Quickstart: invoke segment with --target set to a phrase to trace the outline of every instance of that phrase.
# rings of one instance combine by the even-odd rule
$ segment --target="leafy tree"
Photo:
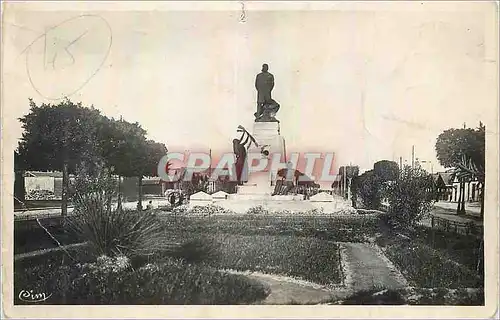
[[[353,190],[352,184],[354,179],[359,175],[359,167],[357,166],[346,166],[345,169],[347,184],[348,193],[348,197],[349,199],[349,194],[350,192],[351,200],[354,208],[356,206],[355,204],[357,196],[352,192]]]
[[[356,184],[357,194],[361,199],[362,204],[365,208],[378,210],[381,204],[382,194],[382,182],[380,178],[375,174],[373,170],[365,172],[356,179]]]
[[[26,165],[24,160],[16,150],[14,153],[14,170],[15,174],[14,193],[15,206],[20,206],[18,205],[24,206],[25,196],[25,186],[24,173]]]
[[[475,166],[475,174],[469,175],[456,175],[460,185],[459,201],[457,208],[457,214],[465,214],[465,183],[472,179],[477,178],[482,187],[481,198],[482,207],[481,212],[484,213],[484,195],[485,151],[485,127],[481,122],[477,129],[468,128],[458,129],[450,129],[446,130],[438,136],[435,147],[438,159],[441,165],[447,168],[453,168],[458,169],[467,167],[469,162]]]
[[[382,181],[383,182],[392,181],[396,180],[399,174],[399,167],[397,163],[393,161],[386,160],[382,160],[377,162],[374,164],[374,172]]]
[[[152,140],[147,140],[143,146],[142,144],[143,149],[140,149],[141,153],[139,155],[137,166],[137,175],[139,179],[138,188],[139,186],[138,210],[142,210],[142,181],[144,176],[150,176],[148,177],[158,176],[157,168],[160,161],[162,157],[166,155],[168,151],[166,147],[163,143],[159,143]]]
[[[48,171],[63,171],[62,202],[61,207],[62,215],[66,215],[68,198],[69,174],[75,172],[77,165],[84,163],[90,165],[98,163],[100,159],[98,148],[99,134],[103,118],[97,109],[83,107],[81,103],[74,103],[67,99],[64,100],[57,105],[45,104],[38,106],[30,98],[30,113],[19,119],[24,130],[19,146],[19,153],[21,158],[25,159],[26,169]]]
[[[432,208],[433,204],[434,184],[431,176],[424,170],[420,168],[412,168],[409,166],[405,166],[394,182],[387,186],[387,197],[389,204],[389,220],[393,226],[403,229],[411,228],[427,214]]]

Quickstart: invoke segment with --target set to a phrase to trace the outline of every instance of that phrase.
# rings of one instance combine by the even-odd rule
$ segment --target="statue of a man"
[[[263,64],[262,68],[262,72],[256,76],[255,85],[258,93],[257,98],[257,112],[255,113],[255,117],[258,118],[262,115],[263,111],[264,104],[272,104],[273,102],[271,95],[271,92],[274,87],[274,76],[270,73],[268,71],[269,68],[267,64]]]

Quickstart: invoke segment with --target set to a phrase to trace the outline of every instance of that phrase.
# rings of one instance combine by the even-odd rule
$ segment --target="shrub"
[[[163,250],[168,243],[164,237],[163,224],[154,216],[147,212],[143,212],[119,210],[109,210],[106,206],[106,200],[102,193],[95,192],[79,196],[77,199],[75,208],[77,214],[68,218],[68,224],[82,240],[87,242],[94,253],[98,256],[103,255],[112,256],[125,255],[131,258],[135,256],[146,255]]]
[[[196,239],[185,242],[178,248],[176,248],[172,254],[173,257],[179,258],[189,263],[206,262],[213,262],[218,260],[220,257],[219,247],[213,239],[201,238],[201,237]]]
[[[188,210],[188,209],[187,205],[179,205],[181,206],[176,206],[178,207],[173,208],[172,212],[176,214],[182,214],[187,212]]]
[[[248,209],[246,213],[249,214],[269,214],[269,211],[264,207],[261,205],[257,205],[259,206],[255,206]]]
[[[432,209],[433,199],[433,189],[434,185],[431,177],[425,170],[418,168],[413,168],[406,166],[394,182],[389,184],[387,188],[387,197],[389,204],[389,221],[393,226],[404,229],[413,227],[419,221]]]
[[[201,206],[195,206],[189,210],[188,211],[189,214],[205,214],[209,215],[218,214],[227,214],[231,213],[230,211],[220,206],[212,204],[207,204],[209,205]]]

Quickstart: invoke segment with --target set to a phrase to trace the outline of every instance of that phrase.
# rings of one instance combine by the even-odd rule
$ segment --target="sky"
[[[57,103],[63,96],[98,108],[104,115],[140,123],[150,138],[166,144],[170,151],[231,151],[238,124],[251,130],[256,106],[255,77],[265,62],[276,79],[272,97],[282,105],[277,115],[288,151],[313,152],[335,152],[337,165],[356,164],[363,169],[370,169],[374,162],[382,159],[410,161],[414,144],[416,157],[431,162],[434,171],[442,170],[436,159],[434,148],[436,137],[445,129],[464,126],[476,127],[480,121],[496,131],[497,66],[494,4],[486,2],[469,3],[413,4],[359,9],[337,6],[321,10],[298,10],[276,5],[270,11],[262,5],[246,3],[243,23],[240,3],[227,3],[218,11],[183,7],[188,10],[110,10],[95,6],[95,11],[84,11],[83,7],[58,11],[26,4],[8,7],[3,16],[3,106],[2,110],[4,149],[15,149],[23,131],[17,119],[29,111],[28,97],[37,102]]]

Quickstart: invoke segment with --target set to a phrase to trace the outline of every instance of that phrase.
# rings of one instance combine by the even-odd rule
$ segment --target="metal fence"
[[[474,223],[473,221],[467,222],[462,222],[454,221],[442,218],[435,216],[431,216],[431,226],[433,229],[445,231],[463,235],[470,235],[475,236],[481,238],[483,237],[483,227]]]

